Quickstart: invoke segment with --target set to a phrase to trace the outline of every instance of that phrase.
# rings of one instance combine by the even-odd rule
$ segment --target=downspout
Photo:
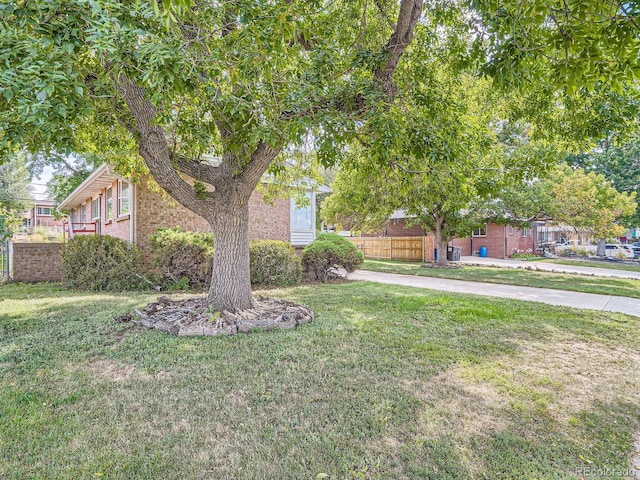
[[[504,228],[504,254],[503,258],[507,258],[507,254],[508,246],[507,247],[508,242],[507,231],[507,227],[505,223]]]
[[[130,189],[130,197],[131,195],[130,202],[131,207],[130,216],[130,222],[129,226],[130,230],[130,243],[134,244],[136,240],[135,232],[136,212],[136,186],[132,181],[130,184],[131,188]]]

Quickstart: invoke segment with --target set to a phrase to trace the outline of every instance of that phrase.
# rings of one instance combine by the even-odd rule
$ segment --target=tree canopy
[[[635,193],[618,192],[604,175],[594,172],[586,172],[582,169],[573,169],[566,165],[560,165],[548,181],[553,195],[553,217],[555,222],[573,227],[578,233],[585,234],[594,239],[603,240],[614,238],[625,234],[627,230],[624,225],[620,223],[620,219],[634,213],[636,208]]]
[[[14,231],[22,222],[23,213],[32,202],[30,196],[31,190],[29,184],[31,177],[30,173],[27,167],[25,153],[20,153],[11,157],[0,166],[0,241],[11,237]]]
[[[313,136],[329,165],[345,139],[354,133],[356,122],[363,122],[373,107],[393,100],[398,91],[392,77],[423,13],[423,0],[324,2],[319,0],[259,2],[243,0],[216,3],[194,2],[168,21],[148,2],[122,3],[116,0],[93,2],[75,1],[6,2],[0,6],[0,58],[4,67],[0,74],[0,146],[8,150],[26,145],[32,150],[83,154],[95,148],[111,155],[121,169],[134,175],[150,172],[158,184],[180,203],[208,220],[217,239],[209,301],[216,309],[252,307],[248,264],[248,199],[268,167],[277,171],[285,162],[280,152]],[[202,188],[203,182],[212,186],[208,191]]]
[[[636,192],[636,203],[638,203],[640,192],[640,138],[636,133],[628,141],[618,142],[602,141],[599,147],[588,152],[567,157],[566,162],[575,168],[581,168],[588,172],[594,172],[604,175],[615,189],[621,192]],[[638,204],[634,213],[623,219],[623,225],[630,227],[640,227],[640,204]]]
[[[526,124],[513,124],[508,121],[509,109],[505,97],[493,91],[490,80],[479,79],[468,73],[457,73],[436,58],[399,72],[398,79],[405,94],[397,104],[390,107],[384,117],[385,123],[370,130],[364,129],[358,146],[352,147],[351,158],[344,161],[333,185],[334,192],[325,202],[322,209],[325,220],[358,230],[377,231],[387,223],[393,210],[403,210],[409,224],[418,224],[435,235],[438,249],[445,252],[447,243],[455,237],[465,237],[492,217],[504,217],[508,212],[498,211],[500,195],[509,186],[513,191],[521,190],[528,180],[543,172],[556,159],[547,148],[530,141]],[[446,265],[446,255],[439,255],[438,262]]]
[[[0,149],[62,154],[98,152],[132,177],[149,173],[175,200],[208,220],[217,239],[209,301],[215,309],[252,307],[249,281],[247,229],[249,197],[267,168],[277,172],[287,166],[283,152],[313,139],[320,161],[328,167],[363,129],[388,128],[390,107],[407,86],[395,81],[396,70],[408,67],[402,56],[411,51],[414,36],[423,43],[447,37],[441,48],[455,56],[459,64],[482,66],[503,84],[511,83],[537,91],[529,97],[539,100],[540,110],[554,109],[559,100],[556,89],[575,90],[574,86],[589,86],[581,95],[591,95],[590,88],[637,78],[637,29],[635,4],[596,0],[536,1],[531,2],[483,0],[463,2],[408,0],[355,0],[343,1],[301,0],[200,2],[183,0],[157,2],[105,0],[37,0],[26,2],[10,0],[0,4]],[[411,67],[420,70],[422,63],[418,57]],[[391,134],[378,140],[396,143]]]

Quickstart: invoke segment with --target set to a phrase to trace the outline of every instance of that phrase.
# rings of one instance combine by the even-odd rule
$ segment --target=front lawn
[[[443,278],[470,281],[556,289],[580,292],[640,298],[640,280],[604,277],[536,271],[513,268],[483,267],[465,265],[458,268],[422,268],[420,263],[385,260],[374,260],[366,259],[361,269],[382,272]]]
[[[619,314],[565,309],[541,304],[449,294],[388,285],[356,282],[267,291],[269,295],[297,300],[315,308],[316,321],[297,330],[243,335],[227,338],[184,338],[114,322],[113,317],[153,300],[154,295],[74,293],[51,286],[0,285],[0,478],[219,479],[565,479],[592,478],[585,471],[626,472],[632,452],[632,435],[640,426],[639,376],[640,354],[639,320]]]
[[[636,272],[640,272],[640,264],[636,265],[625,264],[620,262],[612,261],[583,260],[579,259],[565,258],[559,257],[561,258],[553,259],[549,258],[539,259],[547,263],[586,267],[610,269]]]

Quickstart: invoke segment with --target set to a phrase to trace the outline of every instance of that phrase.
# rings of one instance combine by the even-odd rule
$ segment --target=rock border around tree
[[[262,331],[268,331],[278,329],[291,329],[310,322],[314,320],[314,314],[310,307],[285,300],[260,296],[256,298],[256,308],[234,311],[211,312],[205,297],[199,297],[177,300],[162,296],[155,302],[149,304],[141,310],[135,310],[140,324],[148,328],[158,329],[179,336],[210,336],[233,335],[240,333],[248,333],[255,330]],[[120,322],[133,320],[133,315],[127,314],[115,318]]]

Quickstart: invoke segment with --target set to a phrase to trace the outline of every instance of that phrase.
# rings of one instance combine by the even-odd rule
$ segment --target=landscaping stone
[[[155,328],[180,336],[207,336],[234,335],[238,333],[247,333],[254,330],[268,331],[275,329],[289,329],[313,321],[314,317],[313,311],[309,307],[284,300],[259,296],[256,300],[256,307],[252,309],[235,311],[210,312],[205,298],[198,297],[181,300],[175,300],[164,296],[158,298],[157,302],[148,304],[144,309],[135,311],[142,325],[149,328]],[[115,318],[122,323],[124,315]]]

